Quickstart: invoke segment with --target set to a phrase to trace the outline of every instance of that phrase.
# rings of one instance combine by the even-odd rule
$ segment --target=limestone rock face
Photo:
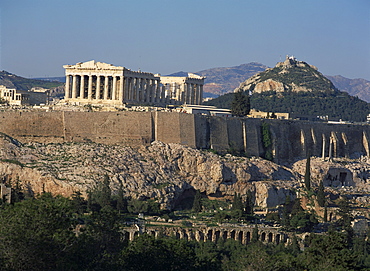
[[[106,145],[94,143],[80,143],[50,144],[32,143],[23,145],[4,135],[0,140],[0,152],[2,156],[0,163],[0,177],[7,186],[18,186],[31,193],[40,193],[44,191],[65,196],[70,196],[76,191],[81,191],[83,195],[97,183],[102,181],[106,175],[110,177],[110,186],[114,195],[122,184],[125,196],[135,198],[151,198],[156,200],[160,203],[162,208],[172,209],[182,199],[198,190],[211,198],[232,199],[234,193],[238,193],[244,198],[249,190],[254,197],[255,204],[261,208],[272,207],[284,203],[286,196],[295,197],[295,192],[301,185],[301,181],[305,168],[305,161],[299,161],[291,166],[284,166],[259,158],[251,158],[235,157],[229,154],[222,156],[207,151],[203,151],[176,144],[166,144],[159,142],[154,142],[149,146],[143,146],[136,148],[114,145]],[[312,160],[312,174],[314,181],[323,178],[329,179],[328,174],[332,174],[331,178],[343,178],[343,172],[347,172],[346,182],[350,185],[364,189],[369,186],[367,181],[370,177],[370,164],[362,162],[344,165],[325,162],[317,158]],[[329,171],[335,166],[336,170]]]
[[[93,143],[85,144],[72,143],[68,144],[47,144],[35,143],[24,145],[13,142],[7,137],[0,139],[0,153],[9,160],[0,161],[0,177],[9,185],[17,185],[33,193],[40,193],[44,191],[69,196],[76,191],[80,191],[84,194],[98,182],[103,181],[105,174],[110,177],[112,190],[115,194],[122,183],[125,195],[135,198],[154,198],[165,208],[172,208],[178,199],[182,197],[187,191],[196,189],[207,195],[231,199],[235,193],[239,193],[244,197],[249,190],[256,194],[256,200],[265,207],[270,204],[281,203],[279,198],[286,198],[272,191],[279,191],[275,184],[269,184],[267,190],[262,189],[263,184],[257,184],[263,181],[280,180],[292,188],[296,178],[293,172],[278,165],[262,159],[249,159],[227,155],[223,157],[210,152],[198,150],[176,144],[164,144],[160,142],[154,142],[148,147],[143,146],[136,149],[122,146],[111,146]],[[268,193],[270,200],[262,200]]]

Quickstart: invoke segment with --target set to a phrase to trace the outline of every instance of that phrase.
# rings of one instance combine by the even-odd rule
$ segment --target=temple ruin
[[[122,105],[126,103],[141,104],[157,104],[161,105],[170,104],[202,104],[204,77],[189,73],[188,76],[183,77],[167,76],[138,71],[133,71],[124,67],[93,61],[81,62],[74,65],[64,65],[66,75],[65,96],[65,101],[70,103],[87,104]]]

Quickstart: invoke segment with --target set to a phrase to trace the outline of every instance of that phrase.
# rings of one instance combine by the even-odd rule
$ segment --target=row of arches
[[[287,243],[289,238],[288,238],[287,234],[277,231],[273,229],[268,229],[258,230],[257,237],[252,235],[257,233],[253,228],[239,229],[214,228],[196,229],[190,228],[188,229],[180,228],[167,228],[166,229],[160,228],[132,229],[125,230],[125,238],[131,241],[135,239],[138,236],[144,233],[156,237],[165,236],[169,236],[173,237],[177,239],[194,240],[200,242],[204,242],[208,241],[217,242],[221,240],[233,239],[242,243],[243,244],[247,244],[251,242],[253,238],[262,242],[267,243],[273,243],[278,244],[283,243]]]

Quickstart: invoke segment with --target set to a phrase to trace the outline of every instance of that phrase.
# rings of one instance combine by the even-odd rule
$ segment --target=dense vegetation
[[[297,92],[299,93],[287,92],[280,93],[272,92],[265,92],[263,93],[254,93],[250,98],[251,108],[266,112],[286,112],[304,115],[324,116],[328,116],[329,118],[340,119],[348,121],[362,122],[366,120],[366,116],[370,113],[370,107],[368,103],[350,95],[344,92]],[[234,94],[230,93],[209,101],[204,104],[209,105],[213,105],[222,108],[231,108],[231,104]]]
[[[124,198],[121,187],[117,195],[112,196],[109,186],[109,177],[89,192],[88,200],[84,200],[78,192],[70,199],[46,193],[33,197],[15,189],[13,193],[13,204],[0,204],[0,270],[216,270],[369,270],[370,266],[370,240],[366,241],[365,236],[355,237],[349,225],[352,218],[348,215],[348,202],[344,200],[338,211],[342,219],[331,227],[327,235],[311,234],[300,246],[295,235],[291,243],[287,245],[265,244],[259,241],[256,233],[258,229],[257,223],[250,243],[245,246],[234,240],[220,240],[216,243],[179,240],[169,237],[156,238],[144,234],[130,243],[125,239],[121,230],[136,212],[163,214],[151,200],[136,200]],[[194,198],[191,216],[198,215],[208,209],[218,209],[214,216],[219,220],[232,219],[251,221],[255,220],[250,195],[243,201],[240,195],[235,194],[230,210],[220,211],[217,201],[204,200],[198,191]],[[280,222],[286,230],[292,230],[297,232],[310,231],[317,221],[313,214],[308,213],[301,208],[298,200],[291,202],[288,196],[282,215],[269,219]]]
[[[233,116],[243,117],[249,114],[250,110],[250,97],[243,92],[240,91],[236,93],[235,92],[233,101],[231,103],[231,112]]]
[[[269,69],[259,74],[259,82],[269,79],[283,83],[288,89],[286,90],[292,90],[292,84],[310,89],[313,91],[328,92],[336,92],[337,90],[330,80],[326,78],[319,72],[305,63],[300,64],[304,66],[292,66],[287,69],[282,66],[272,68],[274,69]]]
[[[29,79],[12,74],[5,71],[0,71],[0,85],[4,85],[11,88],[15,88],[18,90],[29,90],[33,88],[34,87],[41,87],[47,89],[52,88],[63,85],[63,83],[55,81],[47,81],[41,80]]]

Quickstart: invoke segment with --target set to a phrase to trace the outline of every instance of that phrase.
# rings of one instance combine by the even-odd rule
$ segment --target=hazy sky
[[[64,76],[63,65],[91,60],[95,60],[129,68],[135,70],[166,74],[181,71],[193,72],[216,67],[229,67],[251,62],[258,62],[272,67],[288,54],[318,67],[324,75],[340,75],[350,78],[362,78],[370,80],[370,0],[185,0],[53,0],[0,0],[0,69],[26,77]]]

